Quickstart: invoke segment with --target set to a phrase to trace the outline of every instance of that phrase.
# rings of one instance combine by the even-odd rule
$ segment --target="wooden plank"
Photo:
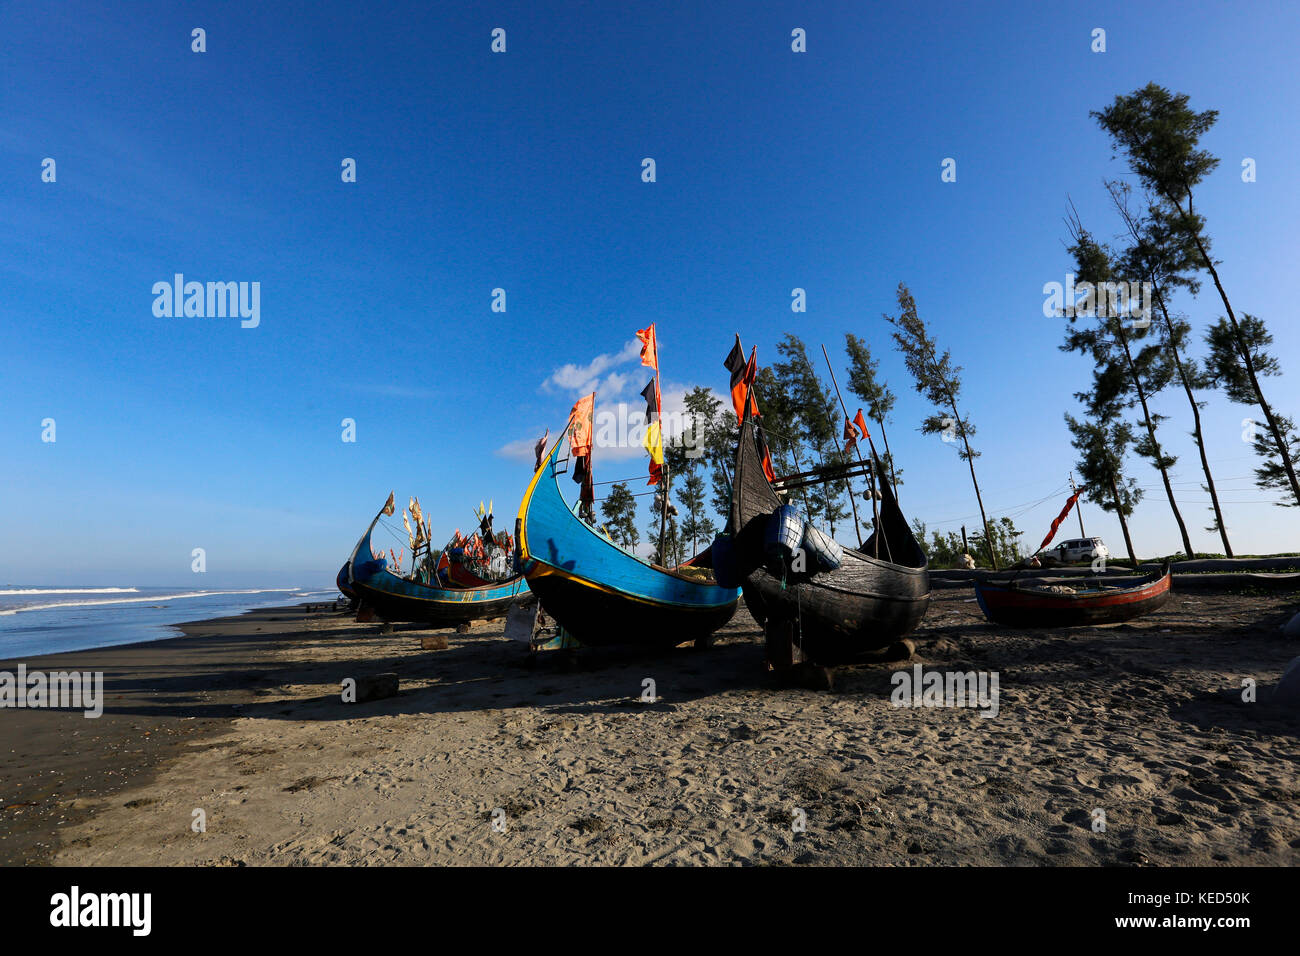
[[[871,466],[863,462],[801,472],[778,478],[773,487],[779,491],[791,491],[817,484],[822,484],[869,476],[871,472]]]

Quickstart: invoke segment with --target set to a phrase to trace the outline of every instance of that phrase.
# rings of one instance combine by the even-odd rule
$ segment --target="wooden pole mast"
[[[824,344],[821,347],[830,374],[837,398],[846,420],[848,420],[847,408],[842,398],[834,371]],[[873,531],[880,531],[878,505],[873,487],[872,491],[873,521]],[[875,456],[875,450],[868,433],[867,439],[872,449],[874,460]],[[865,464],[862,459],[855,445],[855,453],[860,463]],[[853,500],[851,486],[849,486],[851,503]],[[857,518],[856,506],[854,505],[855,522]],[[860,533],[859,540],[861,545]],[[848,482],[846,477],[846,486]]]

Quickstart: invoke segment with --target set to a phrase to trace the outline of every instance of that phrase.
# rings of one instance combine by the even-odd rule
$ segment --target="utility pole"
[[[1075,508],[1079,523],[1081,537],[1087,537],[1082,520],[1081,509],[1079,502],[1075,500]],[[1077,494],[1078,490],[1075,484],[1072,474],[1069,474],[1069,480],[1072,491],[1072,494]]]

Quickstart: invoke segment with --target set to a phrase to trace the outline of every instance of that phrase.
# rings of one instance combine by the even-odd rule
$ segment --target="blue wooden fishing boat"
[[[738,588],[719,586],[701,556],[675,570],[653,565],[622,548],[580,518],[563,498],[558,481],[564,462],[557,457],[568,435],[557,440],[538,468],[521,503],[516,534],[516,561],[545,610],[565,631],[583,645],[630,644],[673,646],[690,640],[701,645],[733,616],[738,600]]]
[[[476,587],[442,588],[392,573],[386,558],[373,556],[372,535],[381,517],[391,512],[391,495],[388,503],[376,516],[354,549],[347,564],[348,584],[355,593],[362,612],[368,609],[385,621],[421,622],[439,626],[449,626],[476,620],[503,616],[512,604],[529,590],[527,580],[517,571],[508,578]]]
[[[340,569],[336,577],[336,588],[350,601],[354,601],[357,597],[349,582],[351,560],[348,560]]]

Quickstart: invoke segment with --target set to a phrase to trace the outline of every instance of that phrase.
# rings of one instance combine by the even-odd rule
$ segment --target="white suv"
[[[1068,564],[1096,558],[1109,559],[1110,554],[1102,540],[1098,537],[1065,540],[1055,547],[1041,553],[1040,560],[1045,564]]]

